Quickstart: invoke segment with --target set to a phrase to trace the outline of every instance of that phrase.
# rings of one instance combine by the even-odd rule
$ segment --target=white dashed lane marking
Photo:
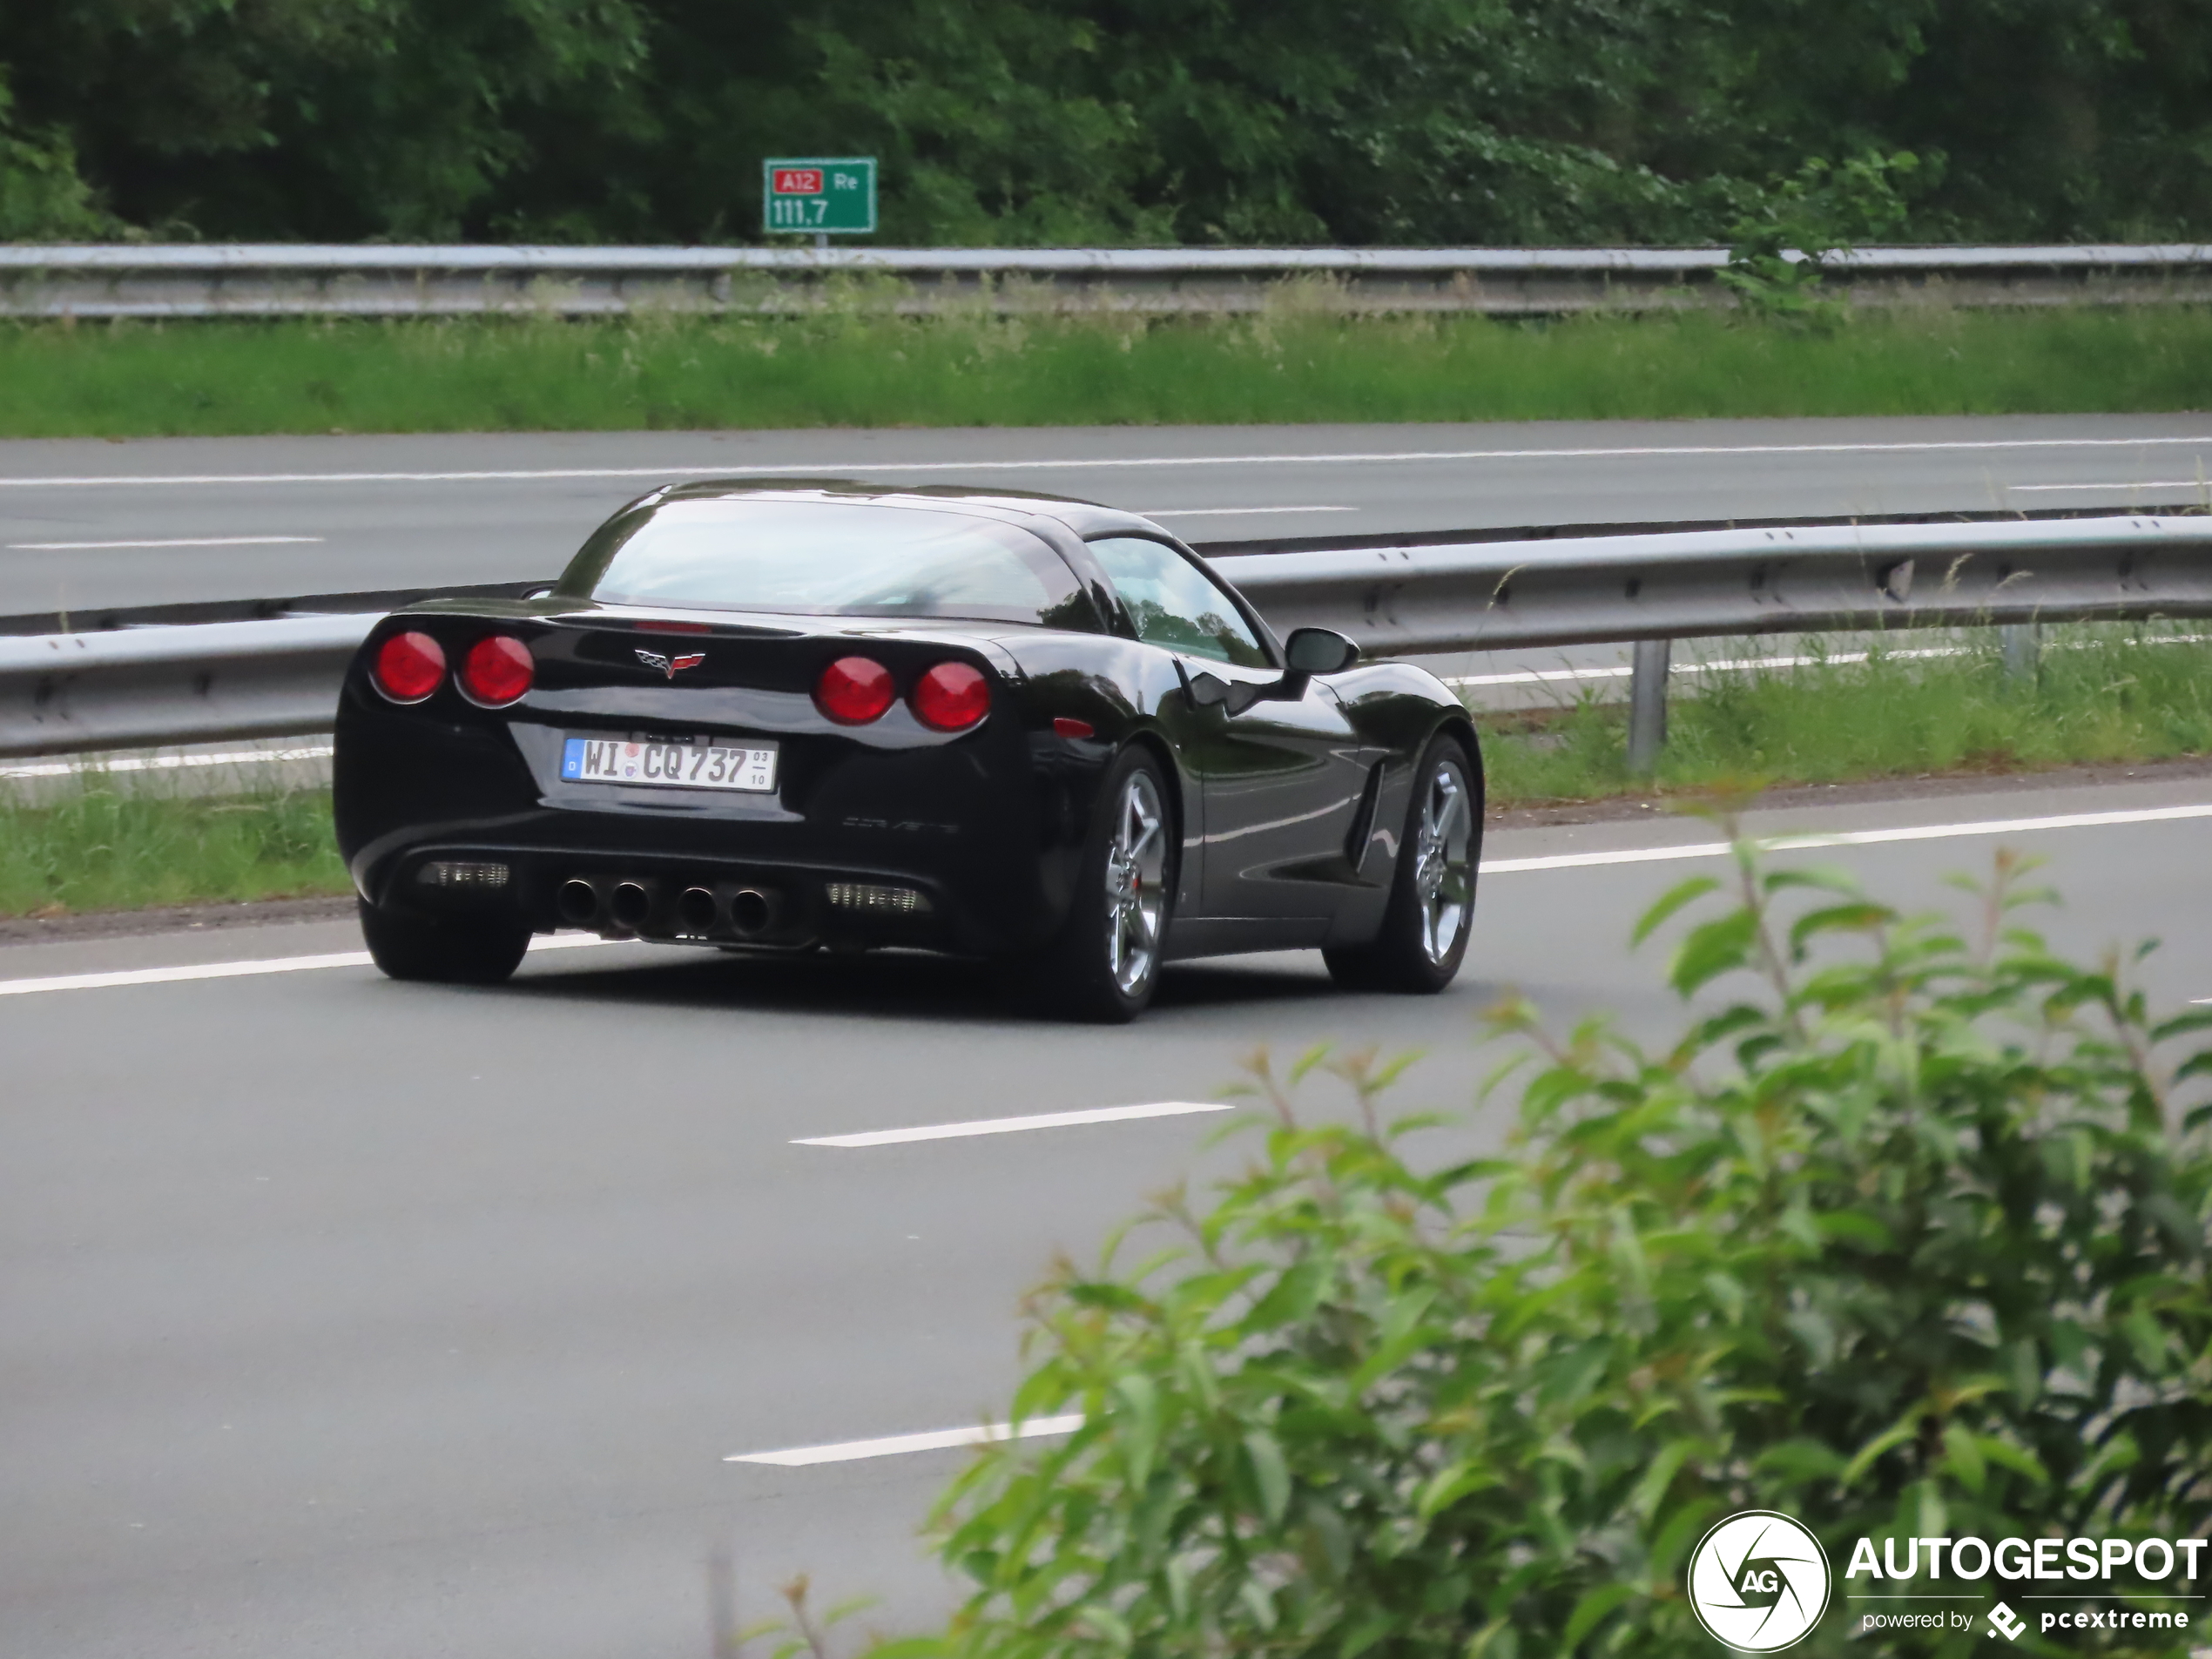
[[[1162,1102],[854,1133],[796,1140],[792,1144],[839,1148],[860,1148],[1231,1110],[1231,1105],[1215,1103]]]
[[[320,544],[325,537],[310,536],[248,536],[229,537],[22,543],[8,543],[10,550],[45,551],[191,549],[278,545]]]
[[[793,1467],[896,1455],[1017,1439],[1043,1438],[1071,1433],[1082,1426],[1083,1416],[1077,1414],[1026,1420],[1014,1432],[1006,1424],[992,1424],[859,1440],[728,1455],[724,1461]]]

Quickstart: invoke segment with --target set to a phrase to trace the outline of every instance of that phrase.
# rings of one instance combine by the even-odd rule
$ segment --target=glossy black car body
[[[1441,735],[1464,754],[1479,834],[1480,771],[1474,734],[1460,702],[1426,671],[1384,662],[1312,675],[1285,671],[1283,646],[1242,597],[1229,594],[1268,660],[1241,665],[1147,643],[1093,548],[1104,538],[1146,539],[1204,565],[1149,520],[1082,502],[995,493],[732,482],[675,486],[641,499],[610,524],[683,501],[829,499],[983,519],[1034,536],[1065,563],[1082,597],[1046,624],[935,617],[827,616],[603,603],[558,590],[524,600],[433,599],[386,619],[369,637],[344,684],[336,730],[335,806],[339,843],[364,901],[396,917],[476,919],[769,951],[894,944],[1004,956],[1044,948],[1068,924],[1103,777],[1132,745],[1148,751],[1164,781],[1174,827],[1163,960],[1289,947],[1360,948],[1378,937],[1398,870],[1416,762]],[[777,742],[780,774],[772,793],[746,794],[571,781],[561,776],[565,738],[691,740],[722,733]],[[370,673],[381,643],[401,630],[431,635],[454,664],[488,634],[520,639],[536,668],[529,692],[508,707],[480,707],[450,676],[420,702],[395,702]],[[903,698],[918,675],[948,659],[979,669],[989,686],[988,716],[956,734],[930,730]],[[813,691],[828,663],[857,652],[888,667],[902,698],[878,721],[841,725],[823,713]],[[904,907],[838,902],[861,887],[921,894]],[[698,658],[678,674],[664,659]]]

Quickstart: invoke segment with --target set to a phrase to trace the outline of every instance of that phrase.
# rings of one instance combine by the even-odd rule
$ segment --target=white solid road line
[[[936,1431],[862,1440],[728,1455],[724,1461],[793,1467],[888,1456],[1019,1439],[1025,1440],[1071,1433],[1082,1426],[1085,1419],[1080,1414],[1025,1420],[1014,1433],[1006,1424],[989,1424],[959,1429]]]
[[[371,965],[372,958],[364,951],[126,970],[30,979],[0,980],[0,996],[221,979]],[[610,943],[594,935],[559,934],[533,940],[531,952]]]
[[[1851,665],[1869,662],[1872,652],[1834,652],[1823,656],[1797,655],[1669,664],[1669,674],[1675,676],[1799,669],[1824,665]],[[1633,677],[1631,664],[1608,664],[1507,671],[1481,675],[1440,677],[1447,686],[1470,687],[1624,678]],[[1950,646],[1886,650],[1883,654],[1885,660],[1952,658],[1971,654],[1973,647]],[[2211,636],[2191,634],[2162,636],[2137,643],[2153,644],[2204,644]],[[2045,646],[2047,650],[2083,650],[2094,648],[2094,642],[2062,642]]]
[[[1222,508],[1150,509],[1130,509],[1140,516],[1152,518],[1212,516],[1248,516],[1267,514],[1349,513],[1362,510],[1357,507],[1332,505],[1298,505],[1292,506]]]
[[[2014,484],[2003,487],[2018,493],[2041,492],[2174,489],[2204,489],[2208,482],[2202,478],[2190,480],[2114,483],[2111,482],[2046,484]]]
[[[2139,809],[1853,832],[1817,833],[1762,839],[1757,845],[1769,851],[1790,851],[1979,837],[2212,818],[2212,803],[2182,806]],[[1480,867],[1482,875],[1720,857],[1732,851],[1728,843],[1712,842],[1667,846],[1485,861]]]
[[[368,965],[371,960],[365,951],[209,964],[191,965],[40,978],[0,981],[0,996],[195,981]]]
[[[1232,1105],[1217,1103],[1165,1102],[1051,1113],[799,1139],[791,1143],[797,1145],[853,1148],[974,1136],[1056,1128],[1232,1110]]]
[[[262,536],[211,538],[180,538],[153,540],[125,540],[9,543],[10,550],[36,550],[39,551],[188,549],[278,545],[320,544],[326,539],[320,536]]]
[[[2178,446],[2212,447],[2212,435],[2123,438],[2061,438],[1723,445],[1675,445],[1429,451],[1285,454],[889,462],[869,459],[760,465],[737,457],[709,466],[679,465],[646,467],[195,475],[135,475],[0,477],[0,489],[470,482],[509,482],[767,475],[818,476],[826,473],[914,473],[1177,467],[1404,463],[1693,455],[1713,456],[1831,454],[1888,454],[2121,448]]]
[[[1759,844],[1770,851],[1789,851],[1984,837],[2212,818],[2212,803],[1864,831],[1795,834],[1763,839]],[[118,971],[35,979],[0,980],[0,996],[245,976],[370,964],[366,952]],[[1148,1106],[1099,1109],[1092,1113],[1052,1114],[805,1141],[800,1144],[866,1145],[1056,1126],[1063,1123],[1116,1121],[1119,1118],[1223,1109],[1225,1106],[1192,1103],[1163,1103]],[[1721,857],[1731,851],[1724,842],[1486,860],[1480,871],[1487,875]],[[534,940],[532,951],[610,943],[593,935],[560,934]]]
[[[1443,684],[1455,687],[1478,687],[1568,682],[1631,678],[1634,670],[1630,664],[1581,666],[1545,670],[1521,670],[1480,675],[1440,677]],[[1679,667],[1670,667],[1670,673],[1682,671]]]
[[[68,760],[0,766],[0,779],[13,779],[200,768],[225,765],[291,763],[333,758],[334,747],[328,744],[300,747],[150,756],[135,756],[105,759],[92,755]]]
[[[1868,662],[1871,652],[1835,652],[1823,657],[1799,655],[1671,664],[1669,675],[1691,676],[1701,674],[1797,669],[1822,665],[1851,665]],[[1447,686],[1472,687],[1632,678],[1632,664],[1617,664],[1517,671],[1483,675],[1441,677]],[[1886,658],[1894,660],[1958,657],[1969,653],[1968,646],[1894,650],[1884,653]]]

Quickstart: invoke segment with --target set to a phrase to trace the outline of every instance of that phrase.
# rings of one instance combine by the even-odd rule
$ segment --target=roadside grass
[[[1992,631],[1903,637],[1899,651],[1953,644],[1955,657],[1905,657],[1878,650],[1862,663],[1834,660],[1797,670],[1742,670],[1676,678],[1668,746],[1656,779],[1632,779],[1625,763],[1625,711],[1587,697],[1530,714],[1480,713],[1490,805],[1503,807],[1713,787],[1856,780],[1938,773],[2000,774],[2083,763],[2140,761],[2212,753],[2212,647],[2181,627],[2109,625],[2048,630],[2040,676],[2033,684],[2007,682]],[[218,798],[118,789],[91,771],[75,788],[29,801],[0,799],[0,917],[346,893],[349,885],[331,838],[328,790],[300,789]],[[1711,658],[1740,657],[1743,642],[1722,641]]]
[[[1726,314],[1511,320],[1476,316],[1352,317],[1292,288],[1267,311],[1244,318],[894,316],[861,302],[806,318],[706,318],[661,314],[608,321],[546,319],[43,323],[0,326],[0,437],[130,436],[304,433],[1406,421],[2159,411],[2204,408],[2212,383],[2212,308],[2188,307],[1972,311],[1935,305],[1858,314],[1830,330]]]
[[[350,885],[332,839],[328,791],[308,789],[230,798],[118,792],[89,772],[79,788],[31,802],[0,799],[0,916],[21,916],[344,893]]]
[[[2182,626],[2101,624],[2046,629],[2040,671],[2032,682],[2006,678],[1995,630],[1967,630],[1947,637],[1917,631],[1851,662],[1841,649],[1810,667],[1676,674],[1670,688],[1668,741],[1655,779],[1632,779],[1626,765],[1626,709],[1587,694],[1520,719],[1485,720],[1484,754],[1490,804],[1501,806],[1592,799],[1650,790],[1692,792],[1717,786],[1825,783],[1938,773],[2008,773],[2086,763],[2146,761],[2212,752],[2212,644]],[[1739,658],[1745,642],[1719,641],[1703,660]],[[1955,656],[1904,655],[1950,645]],[[1797,655],[1823,656],[1817,641],[1801,644]]]

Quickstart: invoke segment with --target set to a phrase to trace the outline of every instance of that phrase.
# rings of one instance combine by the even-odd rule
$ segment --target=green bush
[[[1667,977],[1692,1008],[1681,1042],[1651,1052],[1596,1020],[1555,1036],[1519,1004],[1492,1016],[1521,1055],[1491,1080],[1519,1097],[1519,1128],[1499,1156],[1476,1156],[1438,1118],[1377,1119],[1392,1068],[1307,1055],[1282,1084],[1258,1070],[1276,1116],[1260,1157],[1207,1208],[1176,1197],[1152,1216],[1177,1238],[1140,1264],[1063,1269],[1040,1294],[1017,1418],[1083,1413],[1072,1438],[992,1447],[947,1495],[944,1553],[978,1588],[948,1633],[917,1649],[1007,1659],[1132,1655],[1722,1656],[1684,1599],[1685,1561],[1712,1522],[1742,1508],[1778,1509],[1811,1526],[1831,1551],[1837,1595],[1799,1653],[1846,1652],[1845,1561],[1855,1538],[2079,1535],[2188,1537],[2212,1523],[2212,1307],[2206,1260],[2212,1188],[2206,1107],[2184,1109],[2172,1090],[2212,1069],[2212,1053],[2164,1073],[2155,1051],[2212,1022],[2212,1014],[2155,1021],[2121,961],[2070,966],[2020,925],[2022,865],[2002,856],[1966,927],[1898,914],[1833,872],[1767,868],[1744,850],[1732,887],[1703,877],[1676,888],[1635,928],[1637,941],[1718,900],[1675,947]],[[1361,1124],[1299,1122],[1288,1091],[1320,1063],[1356,1090]],[[2190,1637],[2130,1631],[2023,1640],[2025,1651],[2183,1652]],[[1851,1651],[1962,1653],[1989,1637],[1973,1631],[1876,1635]]]

